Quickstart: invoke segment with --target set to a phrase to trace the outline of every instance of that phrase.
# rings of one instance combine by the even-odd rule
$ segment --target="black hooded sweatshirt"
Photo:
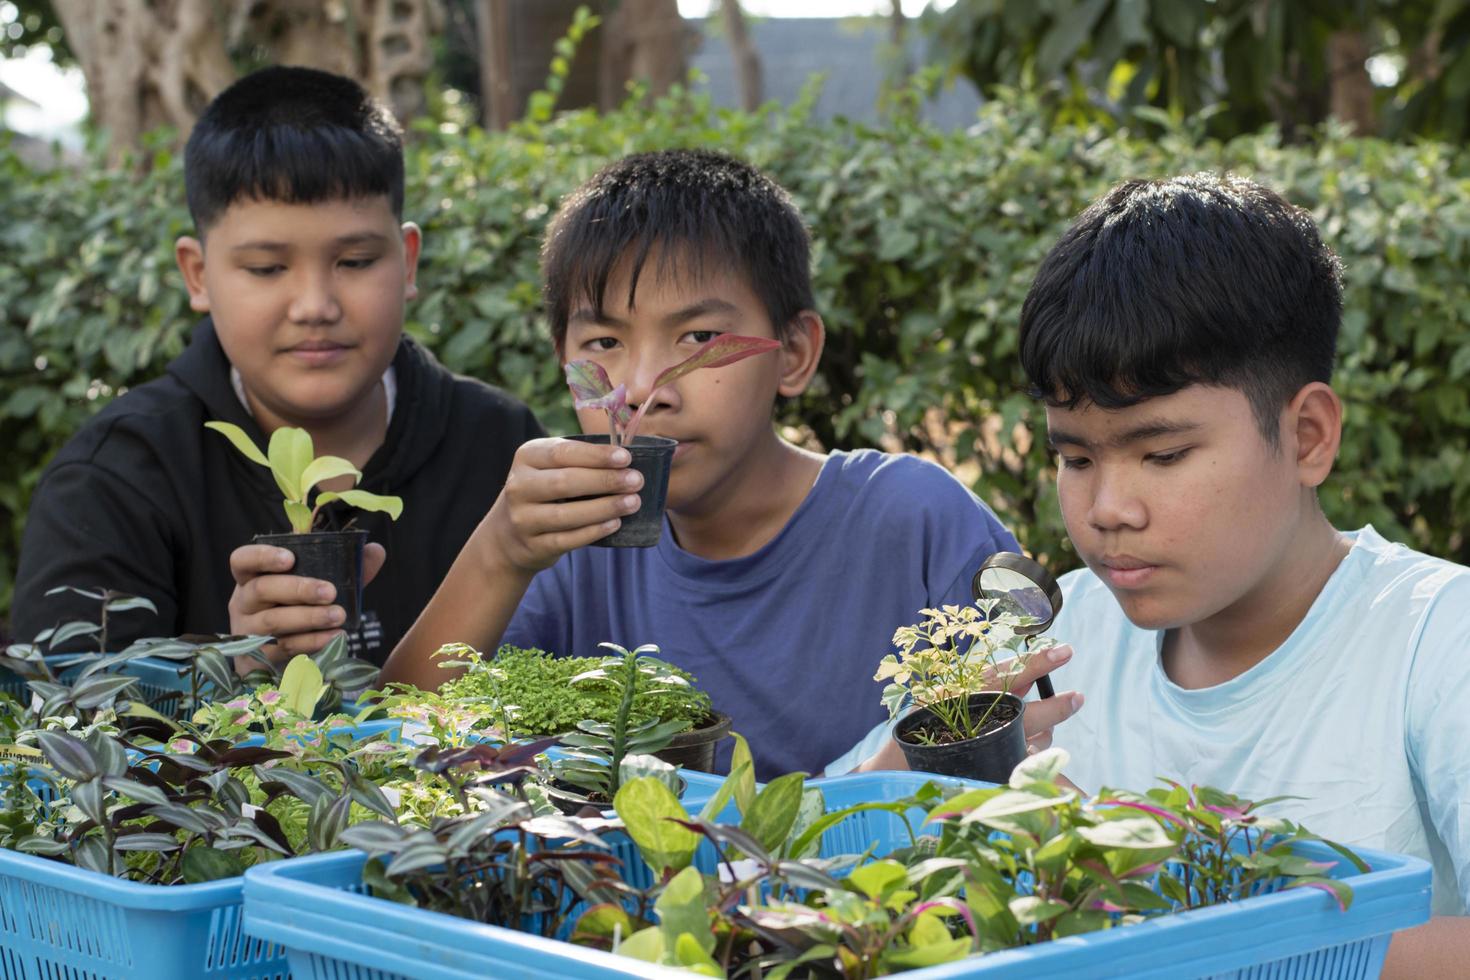
[[[234,587],[228,555],[256,534],[289,531],[281,496],[268,469],[245,459],[221,434],[203,428],[208,419],[238,424],[261,447],[267,441],[232,389],[229,363],[207,318],[197,326],[187,349],[168,366],[165,376],[130,391],[109,404],[66,444],[45,471],[32,499],[24,533],[12,614],[15,640],[28,641],[45,628],[73,620],[97,622],[98,602],[67,593],[45,596],[55,586],[101,587],[148,598],[158,606],[158,617],[137,609],[109,617],[107,646],[116,651],[138,637],[229,632],[228,602]],[[499,389],[450,373],[426,350],[405,335],[393,357],[398,396],[384,442],[364,467],[360,489],[403,498],[403,512],[397,521],[334,503],[327,506],[328,527],[352,520],[388,551],[386,565],[364,591],[362,624],[352,644],[365,659],[381,664],[430,598],[470,534],[497,497],[519,445],[544,433],[528,408]]]

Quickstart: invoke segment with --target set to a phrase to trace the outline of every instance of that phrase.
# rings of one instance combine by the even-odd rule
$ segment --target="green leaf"
[[[1019,790],[1034,782],[1054,783],[1069,760],[1069,755],[1061,747],[1051,747],[1028,757],[1016,766],[1011,775],[1009,783],[1011,788]]]
[[[697,975],[721,978],[725,976],[725,972],[713,958],[697,936],[691,933],[686,932],[679,934],[675,942],[674,953],[675,965]]]
[[[879,901],[887,890],[894,887],[907,884],[907,873],[903,864],[895,860],[883,859],[866,864],[854,869],[848,876],[848,881],[872,900]]]
[[[1092,827],[1078,827],[1076,831],[1079,836],[1096,846],[1108,849],[1120,848],[1127,849],[1169,849],[1175,847],[1175,843],[1158,821],[1145,817],[1129,817],[1121,819],[1103,821]]]
[[[317,702],[326,690],[321,671],[312,658],[305,656],[295,656],[289,660],[284,670],[279,686],[283,706],[294,713],[309,718],[313,715]]]
[[[328,501],[332,499],[339,499],[352,506],[365,511],[387,513],[391,519],[396,520],[402,514],[403,504],[401,497],[386,495],[380,495],[365,491],[353,489],[334,494],[330,493],[323,494],[321,499]]]
[[[285,500],[283,506],[288,521],[294,533],[305,534],[311,531],[313,522],[311,509],[304,504],[293,500]]]
[[[659,780],[643,777],[623,785],[614,797],[614,808],[640,850],[642,856],[658,876],[671,869],[677,871],[689,867],[699,843],[699,835],[667,818],[688,819],[688,815],[672,791]]]
[[[748,812],[753,804],[756,793],[753,758],[746,741],[739,733],[731,732],[734,743],[731,762],[731,776],[735,781],[733,793],[738,809],[742,815]],[[736,772],[741,774],[736,779]]]
[[[1071,63],[1091,34],[1099,19],[1112,0],[1086,0],[1081,5],[1070,10],[1054,22],[1043,38],[1036,54],[1036,70],[1038,77],[1049,80],[1058,77]]]
[[[665,935],[659,927],[650,927],[639,931],[624,939],[614,952],[620,955],[655,964],[663,962],[665,949]]]
[[[270,461],[250,439],[243,429],[230,423],[214,421],[204,423],[205,427],[221,433],[226,436],[239,452],[251,461],[263,466],[271,466]]]
[[[361,479],[362,474],[353,464],[344,458],[329,455],[316,458],[303,471],[301,479],[301,499],[305,500],[307,494],[321,482],[348,475],[352,475],[354,484]]]
[[[748,760],[736,766],[732,766],[732,770],[721,783],[715,794],[708,799],[699,814],[700,819],[707,821],[716,820],[734,796],[737,787],[742,780],[750,779],[753,786],[753,778],[750,774],[751,764]]]
[[[741,827],[757,839],[769,851],[776,851],[786,840],[800,811],[805,781],[804,773],[786,773],[771,781],[758,794],[741,821]]]
[[[1068,911],[1069,906],[1063,902],[1048,900],[1035,896],[1020,896],[1009,901],[1009,909],[1019,924],[1029,926],[1048,921]]]
[[[182,872],[185,883],[195,884],[239,876],[243,875],[245,868],[239,852],[213,849],[202,846],[194,846],[185,852],[182,861]]]
[[[695,867],[685,867],[668,882],[655,904],[655,908],[659,915],[661,930],[665,933],[666,946],[677,948],[677,940],[690,935],[704,953],[708,954],[714,949],[715,940],[710,923],[710,915],[705,899],[704,877]]]
[[[306,503],[302,477],[313,459],[313,447],[310,435],[303,429],[292,427],[281,427],[273,432],[270,438],[267,455],[272,472],[278,486],[288,501]]]

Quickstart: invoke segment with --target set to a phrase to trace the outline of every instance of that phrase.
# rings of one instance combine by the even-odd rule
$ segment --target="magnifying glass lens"
[[[1000,568],[988,568],[981,573],[980,588],[983,596],[996,601],[998,611],[1045,622],[1053,618],[1053,610],[1050,598],[1044,590],[1024,575],[1013,570]]]

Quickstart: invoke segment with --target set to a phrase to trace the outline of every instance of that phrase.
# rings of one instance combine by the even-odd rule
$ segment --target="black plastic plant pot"
[[[639,494],[641,503],[637,513],[623,517],[621,525],[617,531],[592,543],[599,546],[616,547],[651,547],[657,543],[661,535],[666,504],[668,482],[674,452],[677,446],[677,440],[654,436],[636,436],[626,447],[632,455],[631,467],[643,475],[644,482]],[[573,440],[606,445],[611,440],[608,435],[584,435],[569,436]]]
[[[704,725],[675,735],[668,747],[655,753],[656,757],[677,767],[704,772],[714,772],[715,749],[719,741],[727,736],[733,723],[728,715],[717,711],[711,713]]]
[[[328,581],[336,587],[336,603],[342,606],[347,616],[343,627],[349,631],[358,628],[360,620],[364,549],[368,536],[366,530],[350,530],[287,534],[256,535],[253,542],[287,549],[296,557],[290,574]]]
[[[927,730],[931,735],[941,730],[942,722],[928,707],[916,708],[901,718],[893,731],[911,770],[1006,784],[1014,767],[1026,758],[1027,748],[1023,722],[1024,703],[1011,693],[983,692],[970,695],[969,710],[972,718],[981,717],[998,700],[983,732],[976,737],[950,742],[923,744],[911,740],[916,731]]]

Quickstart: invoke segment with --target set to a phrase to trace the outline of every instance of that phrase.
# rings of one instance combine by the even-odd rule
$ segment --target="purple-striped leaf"
[[[776,339],[752,337],[732,334],[720,334],[705,343],[690,357],[660,374],[652,386],[656,389],[671,382],[695,370],[705,368],[716,368],[730,365],[751,356],[778,349],[782,346]]]

